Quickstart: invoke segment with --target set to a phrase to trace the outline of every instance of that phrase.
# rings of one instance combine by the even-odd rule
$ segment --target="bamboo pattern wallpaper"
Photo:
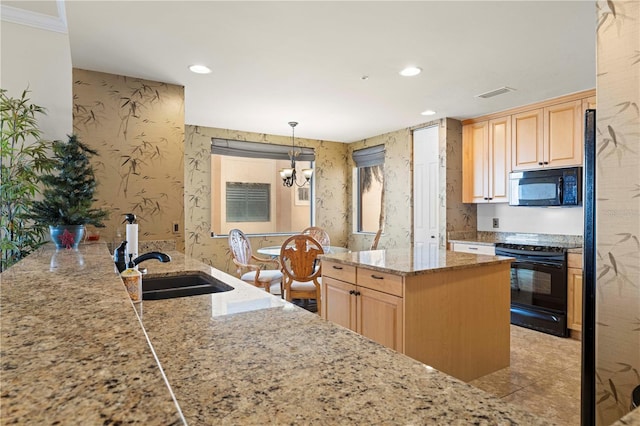
[[[354,150],[383,144],[385,148],[384,178],[385,198],[384,206],[385,212],[385,223],[384,230],[377,249],[387,249],[410,246],[412,239],[412,186],[412,157],[411,132],[409,128],[392,132],[362,140],[348,145],[348,154],[345,165],[349,177],[348,182],[348,210],[349,248],[354,251],[363,250],[368,250],[375,234],[353,233],[355,216],[351,200],[353,192],[352,171],[355,166],[352,156]]]
[[[97,204],[111,210],[111,215],[101,232],[101,238],[110,244],[125,237],[125,228],[122,215],[131,211],[137,215],[140,231],[139,240],[175,240],[177,249],[181,249],[184,243],[184,207],[183,203],[184,179],[184,88],[180,86],[109,74],[78,69],[73,69],[73,127],[80,140],[98,151],[99,156],[92,158],[98,182]],[[172,223],[178,223],[180,232],[172,233]]]
[[[598,1],[597,6],[597,123],[596,194],[597,198],[596,217],[597,266],[596,301],[596,382],[597,420],[600,425],[609,425],[629,411],[631,390],[640,383],[640,1]]]
[[[462,123],[457,120],[447,118],[377,136],[350,144],[348,148],[348,174],[354,166],[352,155],[353,151],[367,147],[385,144],[385,201],[385,228],[378,247],[383,249],[409,246],[413,244],[413,141],[412,130],[437,125],[439,129],[439,183],[440,187],[439,202],[440,236],[439,246],[445,249],[448,231],[476,231],[476,205],[462,203]],[[374,235],[360,234],[351,234],[348,247],[353,250],[367,250]],[[352,182],[350,178],[348,192],[350,201],[353,191]],[[352,229],[354,217],[352,212],[349,216],[349,229]]]
[[[211,137],[227,139],[286,145],[291,143],[290,137],[214,128],[186,125],[185,140],[185,190],[184,194],[186,210],[185,225],[186,234],[185,254],[233,275],[237,273],[231,260],[226,236],[211,238],[211,205],[216,202],[211,195]],[[316,205],[316,225],[324,228],[329,232],[332,245],[346,246],[347,242],[346,212],[347,208],[346,172],[344,165],[346,161],[346,145],[342,143],[296,138],[296,144],[301,146],[315,148],[316,161],[314,167],[314,174]],[[254,253],[259,247],[281,245],[288,236],[273,235],[275,236],[249,237]]]

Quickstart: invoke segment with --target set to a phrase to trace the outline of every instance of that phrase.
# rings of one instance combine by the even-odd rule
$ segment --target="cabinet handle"
[[[489,198],[487,197],[482,198],[485,200],[489,200]]]
[[[355,290],[350,290],[349,293],[350,295],[354,295],[356,293]]]
[[[371,276],[373,279],[382,280],[385,278],[383,276],[379,276],[372,274]]]
[[[478,248],[476,247],[468,247],[469,250],[478,250]]]
[[[538,165],[543,165],[543,162],[538,162]]]
[[[361,294],[360,291],[355,291],[355,295],[358,296],[362,295]]]
[[[550,163],[546,161],[542,164],[547,165]]]
[[[344,267],[333,265],[333,269],[342,270],[343,268]]]

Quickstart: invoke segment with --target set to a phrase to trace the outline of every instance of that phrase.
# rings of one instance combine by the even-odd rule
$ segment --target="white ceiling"
[[[283,135],[290,135],[289,121],[299,121],[295,136],[325,140],[351,142],[444,117],[464,119],[595,87],[595,38],[596,10],[595,1],[352,1],[221,2],[217,1],[64,1],[73,67],[184,85],[186,124]],[[504,86],[517,90],[488,100],[473,96]],[[406,64],[421,67],[424,71],[416,77],[401,77],[398,73]],[[207,75],[195,75],[186,68],[195,63],[208,65],[214,71]],[[426,118],[419,114],[429,108],[438,113]]]

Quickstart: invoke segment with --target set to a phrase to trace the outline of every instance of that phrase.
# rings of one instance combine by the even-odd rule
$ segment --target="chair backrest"
[[[304,229],[301,234],[310,236],[316,240],[323,248],[327,249],[330,245],[330,238],[327,232],[323,229],[319,227],[312,226]]]
[[[315,268],[318,260],[317,256],[325,253],[318,241],[308,235],[299,234],[291,237],[285,240],[281,248],[280,259],[283,274],[290,279],[301,282],[312,281],[321,275],[321,267]]]
[[[252,251],[250,242],[242,231],[238,229],[233,229],[229,231],[228,242],[232,256],[236,265],[249,265],[252,255]]]

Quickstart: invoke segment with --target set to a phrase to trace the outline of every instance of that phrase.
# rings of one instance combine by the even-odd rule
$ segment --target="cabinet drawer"
[[[401,297],[403,296],[403,281],[402,276],[372,270],[363,268],[357,268],[357,285],[360,286],[390,294]]]
[[[452,243],[452,250],[458,252],[487,255],[495,255],[495,247],[491,245],[476,244],[460,243]]]
[[[356,283],[356,267],[339,263],[327,261],[322,261],[322,275],[343,281],[352,283]]]
[[[568,253],[567,256],[567,266],[570,268],[575,268],[582,269],[583,265],[583,261],[582,254],[578,253]]]

